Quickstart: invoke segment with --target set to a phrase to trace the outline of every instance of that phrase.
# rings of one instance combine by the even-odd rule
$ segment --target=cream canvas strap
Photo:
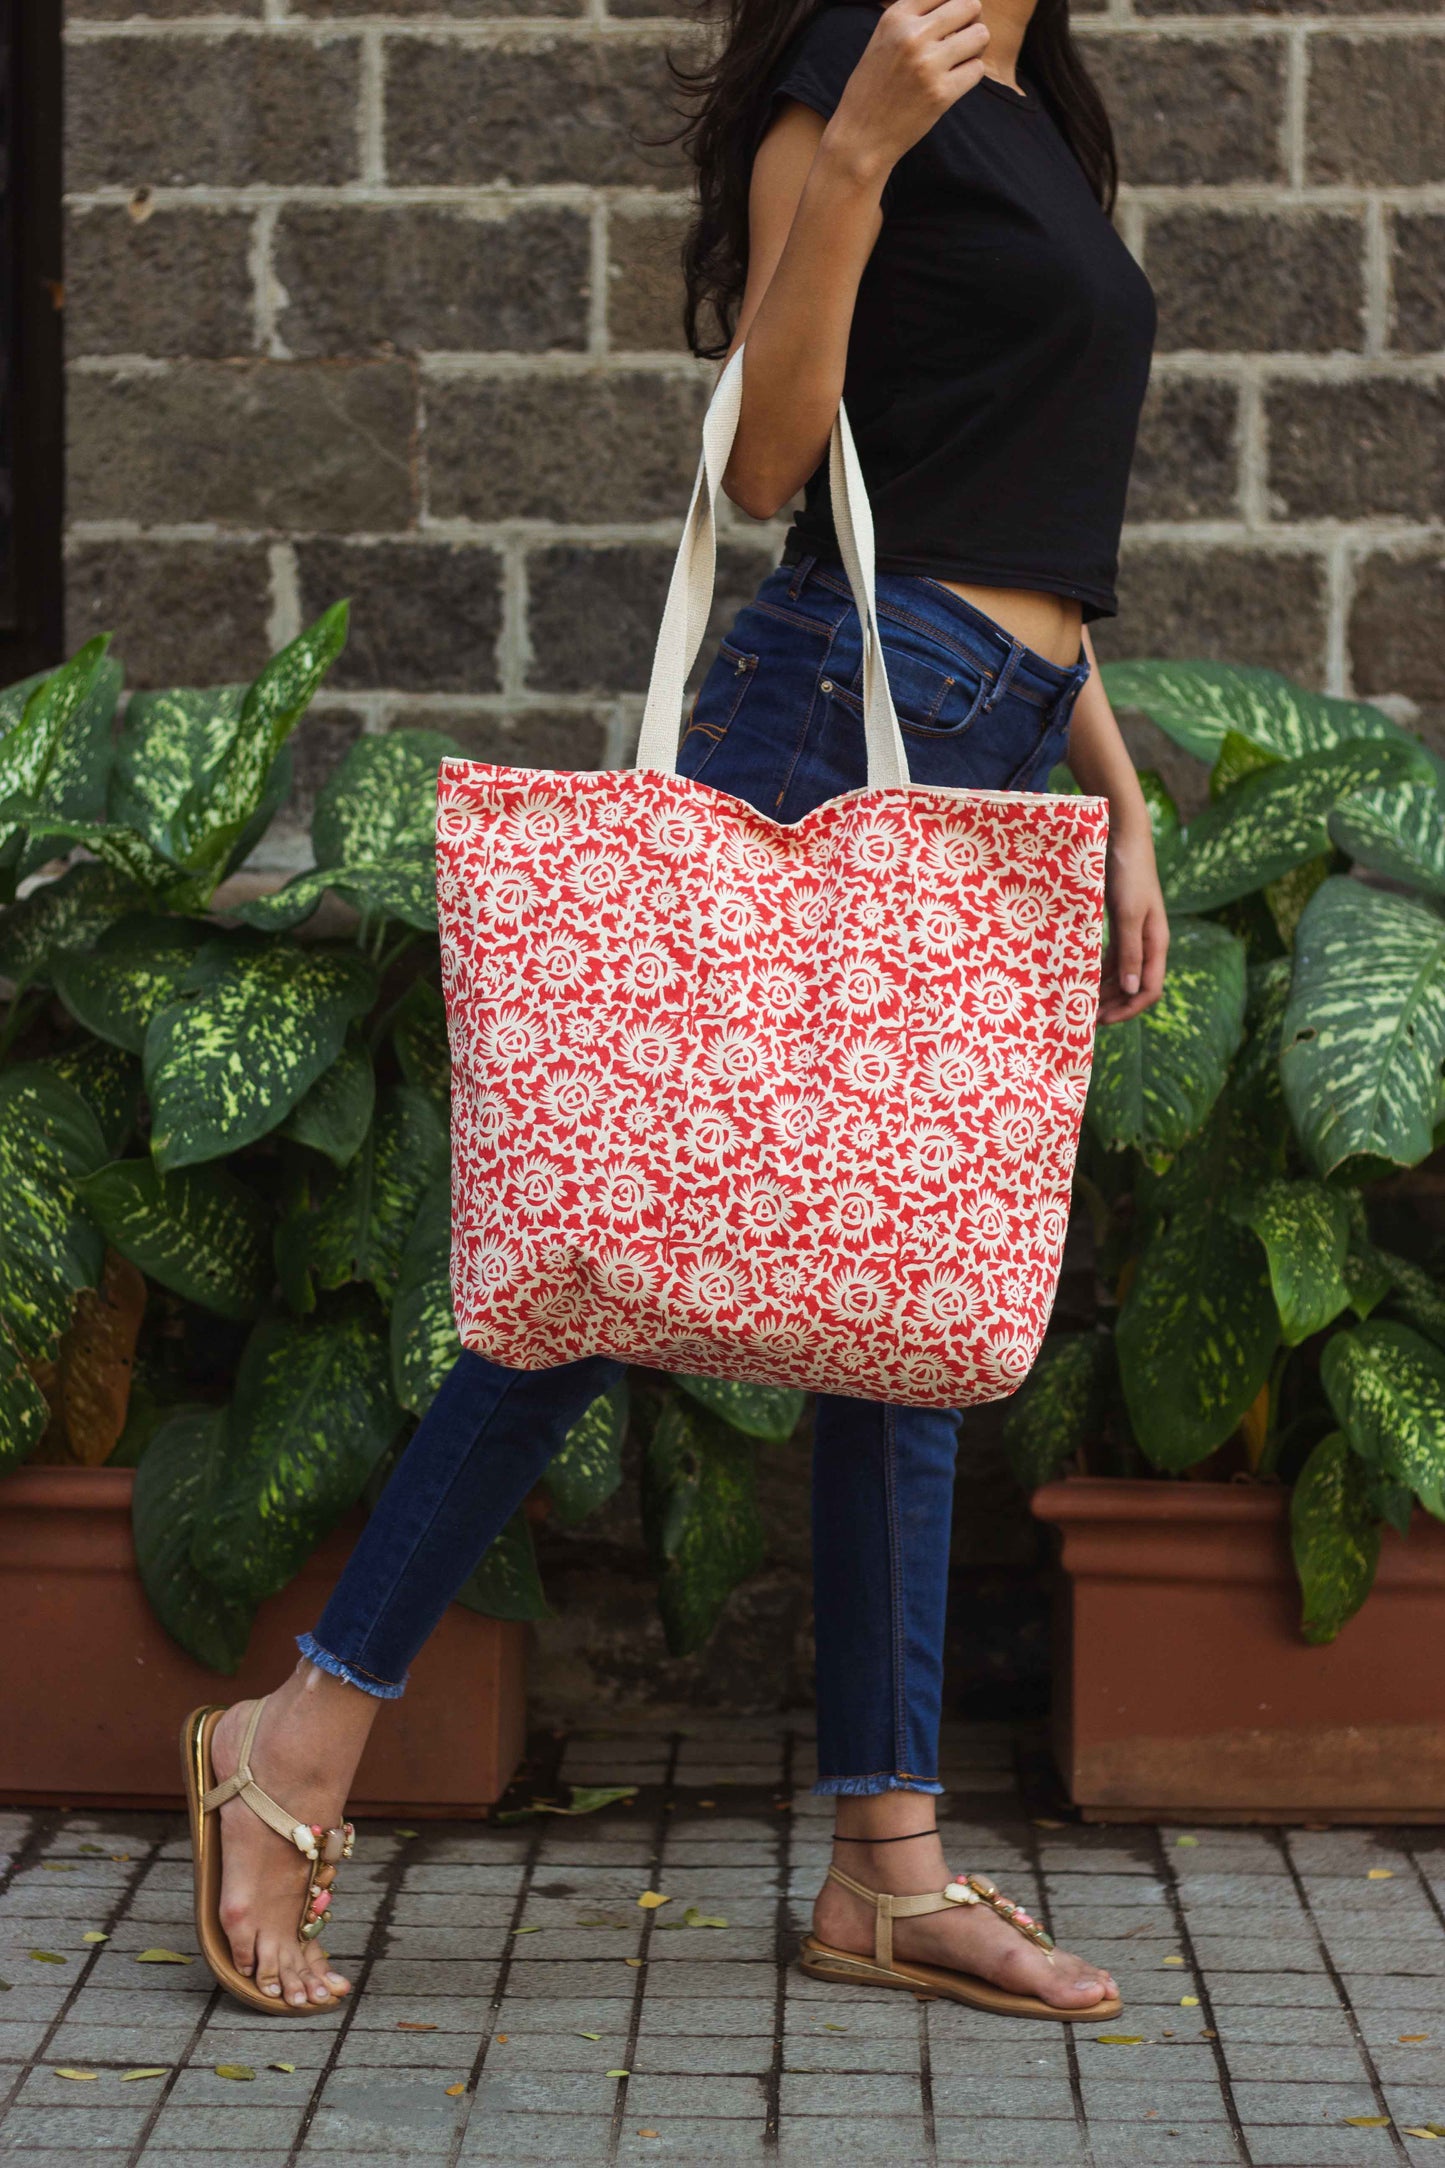
[[[237,1767],[232,1775],[203,1794],[201,1801],[202,1813],[214,1812],[234,1798],[239,1798],[264,1822],[311,1861],[333,1864],[349,1855],[348,1836],[350,1825],[326,1831],[304,1822],[288,1812],[256,1783],[250,1765],[250,1756],[264,1706],[264,1698],[254,1704],[244,1734]]]
[[[705,638],[713,599],[716,568],[716,507],[741,412],[744,349],[739,347],[722,372],[705,417],[699,467],[662,617],[635,762],[636,769],[676,774],[686,682]],[[846,412],[840,402],[830,438],[830,493],[840,553],[863,630],[864,721],[869,788],[908,785],[907,757],[889,687],[875,608],[874,532],[864,482]]]
[[[827,1877],[875,1907],[875,1960],[882,1966],[892,1965],[892,1924],[895,1919],[925,1916],[958,1906],[985,1905],[1048,1956],[1052,1963],[1053,1938],[1019,1906],[1003,1896],[989,1878],[977,1874],[953,1879],[942,1891],[902,1897],[869,1888],[832,1865]]]

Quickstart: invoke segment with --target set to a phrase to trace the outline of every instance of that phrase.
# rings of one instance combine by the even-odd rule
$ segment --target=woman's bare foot
[[[296,2006],[325,2005],[350,1992],[350,1982],[331,1966],[318,1940],[301,1943],[296,1929],[311,1868],[308,1862],[238,1798],[221,1807],[222,1875],[220,1917],[237,1969],[267,1993]],[[303,1662],[292,1677],[267,1700],[251,1752],[251,1769],[257,1784],[296,1818],[331,1829],[342,1821],[348,1788],[376,1710],[374,1699]],[[242,1702],[227,1711],[213,1735],[211,1751],[216,1783],[233,1774],[253,1703]]]
[[[1059,2009],[1081,2010],[1118,1994],[1109,1972],[1061,1950],[1043,1951],[984,1904],[950,1906],[946,1911],[894,1922],[893,1944],[896,1957],[970,1973],[1009,1992],[1031,1995]],[[923,1802],[930,1818],[923,1820],[917,1807],[880,1811],[880,1800],[840,1800],[839,1835],[853,1836],[856,1823],[865,1841],[835,1841],[834,1860],[841,1870],[868,1887],[903,1895],[939,1892],[950,1878],[940,1839],[932,1830],[931,1800],[920,1794],[892,1793],[887,1800]],[[814,1903],[813,1930],[818,1939],[834,1948],[871,1956],[874,1948],[874,1911],[860,1898],[829,1879]],[[906,1831],[910,1817],[921,1832],[908,1841],[869,1843],[866,1838],[884,1835],[879,1820],[900,1821]]]

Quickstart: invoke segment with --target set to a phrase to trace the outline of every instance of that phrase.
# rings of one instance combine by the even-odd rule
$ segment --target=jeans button
[[[834,689],[833,683],[830,679],[824,678],[820,683],[820,690],[827,694],[831,694]]]

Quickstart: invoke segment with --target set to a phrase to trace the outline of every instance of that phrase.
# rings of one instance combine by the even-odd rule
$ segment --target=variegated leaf
[[[88,850],[119,875],[176,911],[197,908],[205,899],[189,876],[179,872],[137,831],[109,823],[85,823],[38,817],[28,820],[28,833],[33,841],[68,848],[74,845]]]
[[[255,1329],[242,1358],[227,1419],[223,1462],[192,1540],[191,1559],[197,1571],[237,1601],[259,1601],[287,1586],[322,1538],[359,1496],[368,1474],[395,1434],[401,1416],[392,1397],[384,1320],[369,1298],[352,1298],[305,1322],[264,1322]]]
[[[1428,906],[1342,877],[1325,882],[1305,909],[1296,935],[1293,989],[1284,1024],[1280,1075],[1298,1134],[1318,1170],[1325,1175],[1354,1159],[1412,1166],[1431,1151],[1441,1062],[1445,1059],[1445,917]]]
[[[462,1353],[453,1312],[450,1285],[450,1181],[445,1175],[434,1180],[421,1200],[402,1256],[391,1314],[391,1352],[394,1387],[400,1403],[419,1417],[425,1414],[438,1387]]]
[[[1287,949],[1292,947],[1303,911],[1314,893],[1333,872],[1344,870],[1337,853],[1330,852],[1304,862],[1265,887],[1262,893],[1280,939]]]
[[[364,1038],[353,1030],[336,1060],[318,1077],[282,1125],[281,1134],[322,1153],[337,1166],[346,1166],[356,1156],[371,1126],[376,1096],[373,1063]]]
[[[64,953],[89,947],[109,925],[136,908],[141,899],[134,883],[103,863],[80,862],[56,879],[37,886],[24,898],[0,912],[0,974],[15,983],[46,982],[53,959]]]
[[[65,746],[74,731],[89,736],[85,722],[113,684],[105,664],[110,635],[101,635],[85,644],[64,666],[32,682],[19,714],[0,735],[0,851],[10,863],[12,876],[20,852],[14,843],[15,823],[29,826],[26,813],[55,814],[57,794],[64,798],[67,775]],[[75,796],[73,774],[68,795]]]
[[[1373,1510],[1369,1471],[1340,1432],[1335,1430],[1315,1446],[1294,1484],[1291,1499],[1291,1532],[1293,1552],[1303,1594],[1302,1630],[1306,1641],[1318,1645],[1332,1641],[1365,1600],[1374,1582],[1381,1540],[1380,1524]]]
[[[461,751],[452,739],[436,731],[402,729],[383,735],[361,736],[318,794],[311,827],[312,846],[319,868],[370,866],[393,859],[417,859],[431,852],[435,839],[436,776],[440,761]]]
[[[191,977],[194,987],[154,1016],[146,1034],[144,1061],[152,1112],[152,1151],[159,1166],[167,1169],[220,1157],[273,1130],[340,1053],[350,1024],[369,1009],[375,997],[375,975],[360,958],[276,941],[262,948],[239,943],[216,970],[203,952]]]
[[[342,601],[334,605],[268,662],[246,691],[231,740],[214,769],[192,783],[174,815],[173,832],[180,861],[207,882],[221,879],[264,798],[272,766],[346,640],[348,605]]]
[[[416,979],[392,1015],[392,1040],[406,1081],[428,1092],[444,1110],[449,1107],[451,1086],[449,1047],[445,1004],[439,991],[428,979]]]
[[[1342,797],[1376,785],[1431,780],[1434,773],[1422,749],[1404,738],[1349,743],[1274,764],[1245,779],[1188,823],[1160,868],[1170,911],[1209,911],[1273,882],[1329,847],[1328,817]]]
[[[243,1322],[258,1316],[270,1293],[273,1277],[270,1255],[272,1214],[265,1202],[223,1167],[213,1164],[161,1173],[150,1160],[135,1159],[106,1165],[78,1185],[85,1209],[110,1244],[166,1288],[219,1315]]]
[[[514,1621],[529,1621],[545,1617],[549,1611],[539,1573],[530,1526],[524,1511],[518,1511],[501,1531],[454,1599],[482,1615]]]
[[[1265,749],[1232,730],[1225,734],[1210,772],[1209,793],[1211,801],[1219,800],[1247,776],[1275,764],[1283,756]]]
[[[755,1447],[747,1437],[682,1399],[669,1399],[660,1413],[643,1455],[643,1515],[669,1654],[680,1656],[695,1653],[708,1639],[732,1590],[761,1566],[765,1549],[755,1486]]]
[[[172,1413],[152,1435],[137,1470],[131,1510],[137,1570],[156,1617],[183,1649],[208,1669],[228,1676],[235,1673],[247,1648],[254,1607],[224,1595],[195,1570],[189,1554],[198,1526],[202,1523],[224,1460],[224,1410],[190,1406]]]
[[[106,1251],[99,1286],[78,1292],[72,1319],[59,1345],[54,1382],[49,1395],[69,1462],[92,1467],[107,1464],[125,1430],[135,1366],[136,1346],[148,1302],[147,1282],[136,1266],[112,1248]]]
[[[98,1124],[108,1156],[119,1156],[134,1127],[142,1093],[143,1078],[139,1062],[116,1047],[96,1039],[79,1037],[38,1064],[75,1090],[88,1105]]]
[[[1076,1455],[1096,1437],[1104,1418],[1115,1373],[1114,1349],[1109,1335],[1098,1332],[1064,1332],[1049,1335],[1031,1372],[1007,1406],[1002,1435],[1004,1449],[1017,1481],[1029,1492],[1055,1478]]]
[[[806,1395],[799,1390],[669,1372],[671,1379],[695,1402],[732,1427],[750,1436],[781,1442],[792,1436],[806,1408]]]
[[[1365,703],[1313,693],[1270,670],[1203,661],[1149,661],[1109,663],[1101,673],[1113,704],[1144,712],[1172,739],[1201,760],[1215,761],[1228,733],[1233,732],[1259,748],[1286,759],[1358,739],[1405,736],[1384,712]]]
[[[1125,1023],[1103,1027],[1097,1034],[1087,1109],[1093,1132],[1108,1149],[1138,1148],[1153,1164],[1168,1158],[1201,1127],[1219,1094],[1243,1035],[1246,992],[1244,945],[1222,927],[1186,918],[1172,924],[1169,963],[1161,996],[1154,1006]]]
[[[1437,786],[1431,789],[1410,785],[1355,794],[1336,807],[1329,818],[1329,832],[1335,844],[1357,863],[1432,895],[1445,895],[1445,809]]]
[[[1351,1240],[1351,1200],[1347,1194],[1315,1181],[1280,1179],[1246,1195],[1237,1216],[1258,1235],[1268,1257],[1271,1282],[1285,1344],[1294,1347],[1328,1325],[1350,1304],[1351,1294],[1347,1270]]]
[[[1350,1233],[1344,1275],[1350,1296],[1350,1305],[1360,1319],[1367,1317],[1390,1293],[1393,1281],[1386,1253],[1379,1251],[1372,1241],[1363,1199],[1358,1191],[1346,1192],[1350,1210]]]
[[[1372,1255],[1384,1279],[1384,1289],[1375,1299],[1382,1302],[1388,1295],[1391,1308],[1412,1327],[1438,1347],[1445,1349],[1445,1287],[1429,1272],[1413,1261],[1386,1250],[1374,1250]]]
[[[1321,1379],[1335,1414],[1353,1449],[1385,1478],[1410,1487],[1428,1511],[1445,1519],[1445,1352],[1402,1323],[1373,1319],[1327,1340],[1321,1358]]]
[[[194,967],[199,951],[215,940],[215,930],[201,921],[176,917],[139,915],[125,918],[106,930],[92,948],[58,957],[51,972],[57,991],[72,1015],[98,1037],[137,1056],[143,1052],[146,1030],[153,1016],[174,999]]]
[[[335,891],[358,911],[396,920],[420,930],[433,930],[437,923],[434,853],[427,851],[376,862],[347,863],[302,873],[276,892],[241,905],[234,914],[246,924],[260,930],[285,930],[302,922],[314,912],[328,888]]]
[[[185,862],[175,820],[191,791],[213,772],[234,739],[246,693],[244,684],[133,693],[118,730],[108,796],[108,820],[141,833],[159,853],[178,866]]]
[[[424,1194],[447,1164],[447,1133],[433,1101],[412,1086],[389,1086],[379,1093],[375,1118],[358,1153],[321,1198],[303,1233],[308,1265],[319,1287],[334,1288],[351,1279],[368,1280],[385,1302],[391,1300],[405,1247]]]
[[[37,1383],[31,1367],[4,1318],[0,1314],[0,1472],[26,1459],[40,1440],[47,1427],[50,1412],[46,1398]]]
[[[606,1393],[598,1396],[568,1433],[560,1451],[550,1464],[544,1481],[558,1520],[566,1527],[576,1526],[614,1494],[622,1482],[623,1468],[622,1457],[628,1417],[628,1390],[625,1372]]]
[[[124,679],[120,664],[107,654],[94,676],[89,692],[64,727],[42,787],[34,794],[40,810],[49,816],[86,821],[103,813],[112,748],[112,722]],[[19,723],[30,695],[48,678],[48,672],[26,680],[0,694],[0,734],[6,734]],[[33,845],[21,857],[19,872],[22,877],[45,861],[47,845]]]
[[[27,1358],[50,1359],[70,1319],[77,1290],[98,1283],[102,1264],[102,1243],[80,1207],[75,1184],[105,1161],[106,1147],[92,1112],[79,1094],[40,1064],[23,1064],[0,1073],[0,1312]]]
[[[1161,852],[1173,843],[1180,826],[1180,817],[1177,805],[1162,777],[1152,769],[1138,770],[1138,779],[1148,812],[1156,852]]]

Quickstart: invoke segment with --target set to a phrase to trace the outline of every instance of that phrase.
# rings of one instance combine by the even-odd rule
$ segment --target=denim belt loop
[[[1009,690],[1013,679],[1027,651],[1023,643],[1010,637],[1010,652],[994,683],[986,695],[980,712],[988,713]]]
[[[789,600],[797,601],[817,561],[816,555],[806,552],[796,563],[793,569],[793,576],[788,589]]]

